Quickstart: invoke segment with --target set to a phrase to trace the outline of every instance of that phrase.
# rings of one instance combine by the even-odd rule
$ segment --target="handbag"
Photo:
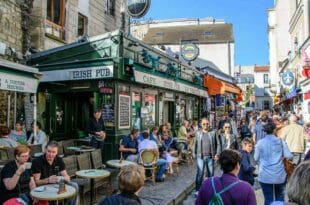
[[[285,158],[284,155],[284,149],[282,140],[281,139],[282,147],[282,153],[284,168],[287,174],[287,179],[289,179],[293,172],[296,166],[292,161]]]

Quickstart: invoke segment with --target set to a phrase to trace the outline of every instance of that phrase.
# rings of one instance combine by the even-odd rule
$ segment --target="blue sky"
[[[144,18],[147,19],[151,18],[155,20],[160,19],[189,18],[201,18],[212,17],[220,19],[224,19],[227,23],[232,23],[233,25],[235,42],[235,64],[246,65],[251,65],[256,64],[261,65],[265,65],[269,63],[268,50],[267,27],[267,9],[273,7],[273,0],[151,0],[151,5],[148,12]]]

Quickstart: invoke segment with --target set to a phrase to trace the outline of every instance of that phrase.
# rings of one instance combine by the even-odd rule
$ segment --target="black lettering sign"
[[[91,70],[82,70],[78,71],[73,71],[72,73],[73,79],[83,79],[92,78],[92,74]]]
[[[97,79],[99,77],[106,77],[110,76],[110,70],[107,68],[102,68],[104,69],[100,69],[96,70],[96,75]]]

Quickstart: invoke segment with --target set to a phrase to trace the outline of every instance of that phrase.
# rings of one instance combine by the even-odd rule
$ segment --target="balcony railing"
[[[48,20],[46,20],[45,23],[45,33],[50,36],[54,37],[60,40],[65,40],[65,28]]]

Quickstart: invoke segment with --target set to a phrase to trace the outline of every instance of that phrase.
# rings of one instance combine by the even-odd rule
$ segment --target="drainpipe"
[[[228,48],[228,73],[231,77],[232,76],[231,71],[232,67],[231,69],[231,52],[230,43],[228,40],[227,44]]]
[[[14,92],[14,127],[16,123],[17,108],[17,94],[18,93]]]
[[[11,105],[10,107],[11,103],[11,96],[12,95],[8,94],[7,99],[7,127],[10,127],[10,113]]]

